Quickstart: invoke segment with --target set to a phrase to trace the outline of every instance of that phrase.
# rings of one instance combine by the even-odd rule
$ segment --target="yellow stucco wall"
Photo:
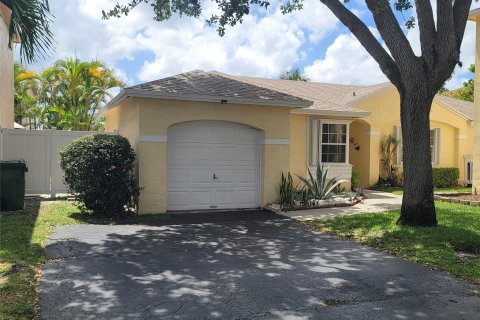
[[[355,170],[360,171],[363,186],[368,186],[376,183],[381,173],[380,161],[381,157],[380,150],[380,141],[389,134],[395,134],[395,126],[400,126],[400,101],[398,92],[392,87],[384,92],[358,103],[353,107],[371,112],[368,117],[356,121],[351,124],[350,138],[360,142],[361,150],[356,152],[350,149],[350,158]],[[473,154],[473,129],[469,121],[456,113],[446,108],[438,102],[434,100],[431,111],[431,128],[440,128],[439,161],[434,167],[458,167],[460,171],[459,185],[464,183],[464,156]],[[400,164],[399,169],[402,169]]]
[[[290,156],[291,162],[290,167],[290,171],[296,183],[300,182],[296,175],[305,176],[307,160],[307,132],[308,116],[300,114],[291,114],[291,137]]]
[[[105,114],[106,121],[105,122],[105,132],[111,132],[118,131],[119,134],[127,138],[130,142],[135,152],[138,152],[138,139],[140,130],[139,117],[139,107],[137,102],[133,99],[127,99],[115,108],[108,110]]]
[[[359,174],[363,186],[368,186],[371,168],[370,167],[371,162],[370,160],[372,152],[374,155],[376,151],[370,150],[372,143],[372,139],[376,141],[378,136],[370,136],[370,125],[366,121],[360,120],[356,120],[350,124],[350,141],[349,148],[350,162],[353,166],[352,170]],[[360,146],[359,150],[354,150],[354,143],[358,143]],[[376,146],[376,143],[372,145]]]
[[[473,170],[472,191],[476,194],[480,194],[480,133],[480,111],[479,113],[480,105],[480,77],[475,76],[475,90],[474,94],[475,98],[475,115],[474,124],[475,122],[474,131],[474,140],[476,143],[474,144],[473,159],[474,166]],[[475,59],[475,63],[478,70],[480,70],[480,19],[474,23],[476,23],[476,36]]]
[[[10,14],[9,9],[2,4],[0,4],[0,126],[6,128],[14,128],[14,85],[13,62],[13,53],[8,47],[8,30],[7,25],[9,24]]]
[[[139,137],[139,108],[137,103],[131,99],[127,99],[115,108],[108,110],[105,114],[105,132],[115,132],[127,138],[132,146],[136,155],[135,171],[138,183],[140,170],[139,145],[138,141]]]
[[[168,128],[174,124],[189,121],[207,120],[230,121],[250,126],[261,130],[265,139],[290,139],[290,109],[283,107],[211,103],[141,98],[129,98],[125,102],[106,113],[106,131],[119,130],[119,134],[132,136],[135,141],[130,140],[137,145],[138,171],[139,186],[143,188],[140,198],[140,213],[152,213],[165,212],[167,205],[167,142],[157,142],[138,141],[145,137],[153,137],[168,136]],[[266,144],[261,147],[262,159],[261,173],[262,177],[262,205],[278,199],[278,189],[281,173],[290,171],[290,144]],[[139,124],[137,128],[124,128],[129,121]],[[134,111],[130,111],[130,117],[123,114],[133,107]],[[138,122],[134,117],[138,115]]]

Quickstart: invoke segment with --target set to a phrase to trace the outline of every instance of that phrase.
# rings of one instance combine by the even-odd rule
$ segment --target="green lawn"
[[[399,216],[399,210],[382,213],[372,213],[321,219],[305,223],[310,227],[320,231],[333,233],[343,238],[351,238],[360,243],[368,245],[397,255],[412,261],[425,264],[432,268],[445,271],[480,285],[480,208],[460,204],[436,202],[439,226],[435,228],[417,228],[397,226],[396,221]]]
[[[45,262],[44,247],[48,235],[53,232],[54,226],[84,223],[109,224],[114,222],[107,219],[98,219],[86,214],[80,214],[74,203],[65,201],[28,201],[24,211],[8,213],[0,213],[0,319],[31,319],[36,316],[37,284],[41,265]],[[145,215],[122,220],[121,223],[149,224],[150,225],[160,224],[168,215]]]
[[[400,187],[393,187],[382,185],[375,185],[370,187],[367,189],[387,192],[398,195],[402,195],[404,190]],[[435,188],[434,191],[436,193],[453,193],[457,192],[464,193],[471,193],[473,188],[469,187],[457,187],[455,188]]]

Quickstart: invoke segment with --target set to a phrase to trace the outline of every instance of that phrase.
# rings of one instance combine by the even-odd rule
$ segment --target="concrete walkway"
[[[370,190],[365,190],[364,192],[367,197],[364,201],[354,206],[348,207],[342,207],[317,209],[282,212],[282,215],[300,221],[306,221],[320,218],[363,213],[378,212],[383,212],[401,208],[402,196],[394,195],[390,193]]]

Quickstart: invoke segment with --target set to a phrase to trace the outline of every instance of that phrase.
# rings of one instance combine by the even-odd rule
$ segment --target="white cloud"
[[[313,81],[337,83],[342,84],[349,84],[366,85],[379,83],[388,81],[381,71],[378,65],[374,60],[361,45],[357,39],[351,34],[344,34],[337,37],[327,50],[324,59],[315,60],[312,65],[305,67],[305,74]]]
[[[270,77],[275,77],[301,59],[304,53],[301,47],[308,41],[316,43],[337,27],[337,20],[319,1],[307,0],[310,10],[304,10],[288,15],[282,15],[278,8],[260,18],[251,15],[246,17],[241,25],[228,29],[226,35],[222,38],[217,35],[216,31],[194,18],[189,29],[171,29],[166,32],[162,24],[150,27],[140,39],[141,46],[155,53],[155,61],[146,61],[139,74],[140,80],[145,81],[171,74],[199,68],[208,70],[215,69],[235,74]],[[315,16],[323,16],[323,19],[315,19]]]
[[[307,76],[315,81],[330,82],[349,84],[371,84],[388,81],[381,71],[377,63],[369,55],[352,34],[345,34],[337,37],[331,45],[326,50],[325,58],[316,60],[304,69]],[[461,60],[463,67],[457,67],[453,75],[451,80],[447,82],[447,88],[452,89],[460,87],[469,75],[468,67],[475,62],[474,50],[475,46],[475,23],[468,23],[465,33],[461,49]],[[406,31],[408,41],[417,55],[421,54],[418,28],[414,28]],[[432,0],[432,5],[435,13],[436,2]],[[473,4],[472,8],[479,7],[480,4]],[[374,34],[379,38],[378,31],[374,30]]]
[[[312,59],[312,54],[323,55],[322,40],[333,33],[337,36],[326,50],[323,58],[315,60],[310,66],[305,67],[305,73],[314,81],[359,84],[370,84],[386,81],[377,64],[351,34],[338,34],[340,24],[330,11],[318,0],[306,0],[303,10],[282,16],[278,8],[281,0],[274,0],[268,10],[258,9],[261,14],[247,16],[241,25],[227,29],[227,34],[223,37],[218,36],[215,29],[205,24],[205,19],[218,10],[214,1],[204,0],[202,17],[193,18],[173,16],[171,20],[158,23],[153,20],[153,11],[149,5],[141,5],[125,17],[105,21],[101,19],[101,11],[113,7],[118,0],[50,0],[50,5],[55,16],[53,28],[57,45],[52,57],[46,61],[41,61],[33,66],[37,70],[45,67],[57,59],[72,56],[87,60],[97,58],[114,67],[120,78],[130,84],[141,81],[146,81],[196,69],[210,70],[214,69],[229,73],[256,76],[275,77],[294,65],[302,64],[303,59]],[[464,67],[458,69],[448,87],[461,85],[462,80],[468,76],[467,68],[474,60],[475,26],[469,23],[462,48],[462,60]],[[370,14],[365,8],[364,1],[356,0],[350,4],[362,18]],[[414,46],[418,46],[418,29],[413,29],[408,35]],[[125,60],[133,62],[137,69],[125,67],[126,63],[118,63]],[[139,61],[139,53],[148,53],[149,59]],[[130,70],[120,69],[120,65]]]
[[[48,61],[41,61],[33,66],[37,70],[45,67],[57,59],[69,56],[76,56],[81,59],[99,59],[111,66],[116,66],[118,62],[127,59],[133,60],[136,53],[147,52],[155,57],[150,61],[135,61],[137,65],[143,65],[137,74],[127,74],[124,69],[117,71],[130,82],[145,81],[195,69],[215,69],[229,73],[271,77],[275,77],[304,57],[302,46],[308,43],[316,43],[337,27],[338,22],[326,7],[316,0],[306,0],[305,7],[309,9],[286,15],[281,15],[277,3],[259,16],[250,15],[245,17],[243,23],[227,30],[225,37],[218,37],[215,28],[206,25],[204,20],[217,10],[214,2],[206,0],[204,4],[204,16],[195,18],[173,16],[169,21],[154,22],[152,7],[142,4],[127,16],[120,19],[101,20],[101,10],[113,7],[117,1],[113,0],[50,0],[50,6],[55,17],[53,30],[57,44],[54,54]]]

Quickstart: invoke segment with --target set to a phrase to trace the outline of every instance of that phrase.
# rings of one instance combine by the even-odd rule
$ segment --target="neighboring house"
[[[480,77],[476,76],[475,81],[474,102],[476,111],[474,114],[474,119],[475,123],[474,130],[474,141],[477,141],[474,145],[473,156],[474,166],[472,182],[472,192],[475,194],[480,194],[480,166],[479,168],[480,160],[480,143],[478,143],[480,140],[480,112],[478,112],[480,105]],[[476,26],[476,35],[475,58],[476,70],[480,70],[480,8],[471,11],[469,16],[469,20],[475,22]]]
[[[14,69],[13,67],[14,63],[13,52],[8,46],[9,38],[8,34],[9,34],[8,30],[10,22],[10,16],[11,12],[9,8],[0,3],[0,127],[7,128],[14,128]]]
[[[389,134],[400,134],[399,95],[391,83],[371,86],[354,86],[233,76],[217,72],[194,71],[123,89],[105,108],[106,131],[117,131],[130,140],[138,156],[138,181],[143,190],[140,201],[140,213],[170,210],[253,208],[277,200],[281,173],[286,172],[303,176],[307,174],[306,164],[313,168],[318,162],[330,165],[329,176],[350,179],[353,170],[359,171],[364,187],[376,183],[380,174],[380,140]],[[472,134],[473,104],[451,98],[437,96],[433,104],[431,116],[433,165],[437,167],[459,167],[461,174],[459,183],[466,183],[465,162],[472,154]],[[397,160],[401,167],[401,150]]]

